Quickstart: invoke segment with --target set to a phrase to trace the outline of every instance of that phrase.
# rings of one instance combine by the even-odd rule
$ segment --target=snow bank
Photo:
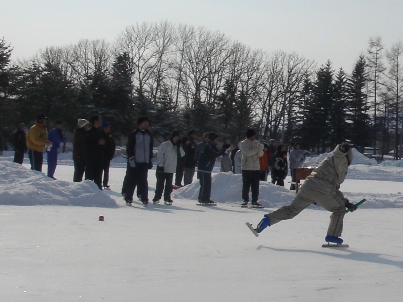
[[[242,176],[239,174],[234,174],[231,172],[212,173],[212,182],[211,199],[218,203],[236,204],[238,207],[242,201]],[[290,203],[295,195],[295,191],[291,191],[283,187],[274,185],[269,182],[260,182],[260,187],[259,202],[266,207],[276,207],[288,204]],[[197,201],[199,192],[200,185],[198,179],[191,184],[177,190],[173,192],[173,197],[179,199],[189,199]]]
[[[5,161],[0,161],[0,205],[20,205],[24,206],[33,205],[63,205],[93,207],[102,207],[113,208],[118,206],[112,198],[100,191],[93,181],[86,181],[78,183],[50,179],[44,173],[30,170],[18,164]]]
[[[376,165],[378,164],[376,160],[374,159],[370,159],[368,158],[357,150],[358,149],[352,148],[353,154],[353,160],[352,165],[362,164],[365,165]],[[333,155],[333,150],[332,152],[320,154],[319,156],[315,157],[308,157],[305,162],[304,164],[307,166],[316,166],[327,157]]]

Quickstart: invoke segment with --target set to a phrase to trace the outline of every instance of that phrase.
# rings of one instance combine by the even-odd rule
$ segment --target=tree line
[[[4,39],[0,40],[0,70],[1,132],[8,138],[18,123],[32,121],[36,113],[43,112],[53,120],[61,119],[70,131],[74,129],[78,118],[87,118],[93,114],[99,114],[112,124],[115,136],[127,136],[135,126],[134,122],[139,116],[146,115],[150,117],[154,135],[164,137],[173,129],[180,129],[184,133],[193,128],[200,132],[215,131],[226,140],[235,143],[244,137],[245,128],[254,127],[263,141],[272,138],[287,144],[296,141],[302,142],[304,148],[317,152],[323,152],[345,140],[350,140],[356,147],[373,146],[382,142],[381,148],[384,153],[399,146],[403,131],[401,94],[402,70],[400,59],[403,49],[403,44],[399,42],[393,45],[390,50],[384,50],[381,38],[370,38],[366,53],[359,56],[350,75],[342,69],[335,72],[330,61],[318,68],[315,62],[304,58],[295,53],[290,54],[280,51],[269,53],[249,47],[237,41],[232,41],[222,33],[185,25],[174,25],[166,21],[158,23],[146,23],[131,25],[124,29],[112,44],[102,40],[84,40],[72,45],[47,48],[28,60],[11,62],[12,47]]]

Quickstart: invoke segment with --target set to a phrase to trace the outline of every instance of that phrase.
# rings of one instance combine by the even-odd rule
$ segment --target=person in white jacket
[[[172,204],[171,195],[173,188],[172,181],[173,183],[173,175],[176,171],[178,155],[178,148],[181,157],[185,156],[185,152],[180,145],[180,135],[178,131],[174,130],[171,134],[170,139],[160,145],[158,149],[157,160],[156,176],[157,180],[156,186],[155,195],[153,199],[153,203],[158,203],[164,192],[164,202],[167,206]]]
[[[239,148],[242,155],[241,160],[242,178],[243,184],[242,193],[242,197],[243,201],[242,206],[246,207],[249,201],[249,191],[252,190],[252,206],[257,207],[262,207],[258,202],[259,192],[260,170],[260,166],[259,157],[263,155],[264,151],[264,145],[257,141],[256,140],[256,132],[252,129],[248,129],[246,133],[246,139],[239,143]]]

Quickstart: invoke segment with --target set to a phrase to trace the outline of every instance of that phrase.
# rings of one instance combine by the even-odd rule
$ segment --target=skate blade
[[[249,222],[246,222],[246,224],[253,234],[257,237],[259,236],[259,235],[253,227]]]
[[[349,246],[350,245],[346,244],[341,243],[343,244],[331,243],[325,243],[327,244],[323,244],[322,247],[327,248],[348,248]]]

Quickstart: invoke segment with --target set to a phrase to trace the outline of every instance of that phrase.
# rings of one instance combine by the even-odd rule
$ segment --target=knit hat
[[[85,119],[78,119],[78,124],[77,122],[78,127],[82,128],[90,123],[89,122],[89,121]]]
[[[218,139],[218,135],[215,133],[214,132],[210,132],[209,135],[209,140],[212,141],[214,141],[217,137]]]
[[[209,132],[205,132],[204,134],[203,132],[203,138],[205,138],[209,137]]]
[[[192,134],[196,134],[196,131],[193,129],[189,131],[188,134],[189,138]]]
[[[104,128],[110,125],[110,123],[104,120],[102,122],[102,128]]]
[[[256,133],[254,129],[248,129],[246,132],[246,137],[249,138],[257,135],[256,134]]]
[[[180,137],[180,134],[178,130],[173,130],[171,133],[170,138],[173,139],[175,137]]]
[[[38,123],[42,123],[44,119],[45,120],[49,120],[49,118],[44,115],[46,114],[39,114],[36,116],[36,120]]]
[[[293,146],[293,148],[296,148],[297,145],[301,145],[300,144],[299,142],[295,142]]]
[[[147,117],[139,117],[137,121],[137,125],[139,125],[146,121],[149,121],[149,118]]]

